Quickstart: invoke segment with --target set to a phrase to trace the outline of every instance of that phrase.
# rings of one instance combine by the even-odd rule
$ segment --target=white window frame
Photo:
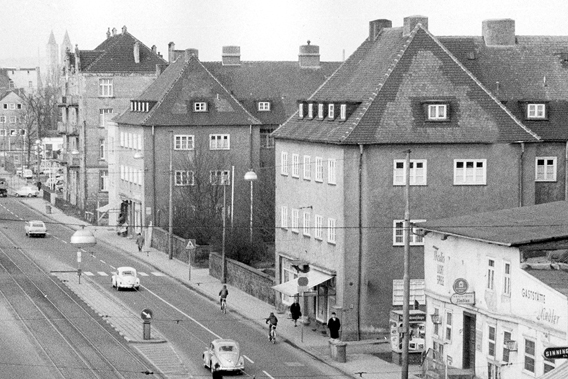
[[[99,127],[104,127],[106,122],[106,117],[105,115],[114,113],[112,108],[100,108],[99,111]]]
[[[298,106],[298,116],[300,119],[304,118],[304,103],[299,103]]]
[[[311,119],[313,118],[314,112],[314,103],[308,103],[308,118]]]
[[[336,160],[334,159],[328,159],[328,184],[335,185],[336,183]]]
[[[101,170],[100,173],[100,191],[103,192],[108,192],[109,179],[107,170]]]
[[[393,246],[404,246],[405,244],[404,224],[404,220],[393,220]],[[411,229],[410,234],[410,246],[424,246],[424,240],[423,236],[419,235],[417,232],[420,228],[413,226],[413,223],[421,222],[425,222],[427,220],[410,220],[410,225]]]
[[[332,218],[328,218],[327,233],[327,242],[331,244],[335,244],[336,242],[336,236],[337,232],[336,228],[336,220]]]
[[[496,355],[497,346],[496,342],[497,336],[497,330],[495,325],[488,325],[487,334],[488,349],[487,352],[488,357],[495,359]],[[493,336],[491,335],[493,332]]]
[[[194,135],[175,135],[174,138],[174,150],[194,150]]]
[[[201,101],[197,101],[193,102],[193,108],[192,106],[193,112],[198,113],[208,112],[208,106],[207,102]]]
[[[525,372],[529,372],[533,374],[535,374],[536,366],[536,341],[532,339],[528,338],[524,337],[523,366],[523,371]],[[533,351],[531,352],[527,351],[528,346],[528,342],[532,343]],[[527,364],[530,359],[532,362],[532,370],[529,368],[527,368]]]
[[[444,337],[446,341],[451,341],[452,339],[453,329],[452,331],[453,323],[453,316],[452,312],[448,311],[446,311],[445,324],[446,324],[445,331],[445,335]]]
[[[228,170],[210,170],[210,184],[215,186],[220,185],[229,185],[230,183],[230,171]]]
[[[99,159],[102,160],[106,160],[106,152],[105,143],[105,139],[100,139],[99,142]]]
[[[17,123],[17,116],[10,116],[9,118],[9,122],[13,124]]]
[[[6,116],[0,116],[0,123],[6,123]]]
[[[512,332],[509,330],[504,330],[503,333],[503,341],[502,360],[504,362],[509,362],[510,360],[510,350],[508,349],[507,342],[508,341],[512,340]],[[508,333],[508,337],[507,339],[507,335]]]
[[[310,236],[311,222],[311,216],[310,212],[303,212],[303,235],[308,237]]]
[[[555,182],[557,179],[556,173],[557,171],[557,157],[536,157],[535,162],[535,181],[540,182]]]
[[[454,185],[486,185],[486,177],[487,163],[486,159],[454,159]],[[461,168],[457,168],[460,163],[463,167]],[[474,166],[472,167],[466,167],[471,164]]]
[[[281,175],[283,175],[288,176],[289,172],[288,167],[288,153],[283,151],[281,153],[281,160],[280,165],[281,171],[280,169]]]
[[[299,154],[292,154],[292,171],[291,176],[295,178],[299,178],[300,167],[299,158]]]
[[[334,120],[335,118],[335,104],[333,103],[329,103],[328,106],[328,113],[327,118],[330,120]]]
[[[306,180],[311,180],[311,158],[312,157],[305,155],[303,157],[303,179]]]
[[[324,113],[324,104],[322,103],[318,103],[318,119],[323,120],[325,116]]]
[[[511,297],[511,263],[504,260],[503,265],[503,295]]]
[[[486,289],[489,290],[493,291],[495,286],[495,259],[493,258],[487,258],[487,278]]]
[[[267,112],[271,110],[271,103],[268,101],[259,101],[257,106],[257,110],[260,112]]]
[[[427,117],[429,121],[443,121],[448,120],[448,104],[444,103],[437,103],[435,104],[428,104],[427,107]]]
[[[427,159],[410,159],[410,186],[422,186],[427,185]],[[406,160],[402,159],[396,159],[393,163],[393,186],[401,186],[406,185]]]
[[[283,229],[288,229],[288,207],[286,206],[281,206],[281,223],[280,227]]]
[[[15,110],[16,108],[16,104],[14,103],[10,103],[10,110]]]
[[[527,116],[526,114],[527,119],[534,120],[540,120],[545,119],[547,118],[546,111],[546,104],[544,103],[528,103],[527,106]]]
[[[323,238],[323,216],[321,215],[317,215],[316,213],[314,220],[314,235],[315,239],[320,240],[324,239]]]
[[[99,81],[99,89],[98,96],[101,97],[113,97],[114,95],[113,80],[112,78],[100,78]]]
[[[291,214],[291,228],[292,232],[297,233],[299,233],[299,209],[295,208],[293,208]]]
[[[7,136],[7,130],[5,129],[0,129],[0,136]]]
[[[544,357],[543,358],[543,374],[545,374],[551,371],[556,367],[555,360],[556,359],[552,359]],[[548,366],[548,370],[547,368]]]
[[[193,186],[195,177],[193,171],[181,170],[175,170],[175,178],[174,185],[177,186]]]
[[[346,120],[346,116],[347,106],[346,104],[341,104],[340,107],[340,118],[343,122],[344,121]]]
[[[315,160],[315,181],[318,182],[323,182],[323,158],[319,157],[316,157]]]
[[[210,146],[210,150],[230,150],[230,134],[210,134],[209,136]]]

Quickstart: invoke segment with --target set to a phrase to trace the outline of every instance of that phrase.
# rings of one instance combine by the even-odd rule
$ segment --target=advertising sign
[[[470,292],[468,293],[460,293],[462,294],[457,293],[453,294],[450,298],[450,302],[455,305],[471,305],[475,304],[475,292]]]

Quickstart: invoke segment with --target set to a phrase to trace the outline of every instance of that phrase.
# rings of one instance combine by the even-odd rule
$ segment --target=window
[[[14,123],[14,125],[17,121],[17,117],[15,116],[10,116],[9,119],[10,123]]]
[[[335,117],[335,108],[333,103],[329,104],[328,105],[328,119],[333,120]]]
[[[430,121],[445,121],[449,119],[448,112],[448,104],[428,104],[427,107],[427,120]]]
[[[410,160],[410,185],[427,185],[427,160]],[[406,160],[394,160],[393,181],[393,185],[406,185]]]
[[[308,106],[308,118],[311,119],[313,118],[314,104],[315,103],[309,103]]]
[[[214,171],[210,171],[210,184],[215,185],[229,185],[230,181],[229,171],[227,170],[212,170]]]
[[[334,159],[329,159],[328,162],[328,184],[336,184],[336,160]]]
[[[556,181],[556,164],[557,160],[556,157],[536,157],[536,168],[535,181]]]
[[[336,242],[336,220],[331,218],[328,218],[327,237],[328,244],[329,243],[335,244]]]
[[[107,170],[104,170],[100,171],[100,191],[105,192],[109,191],[108,190],[108,172]]]
[[[524,360],[524,370],[526,370],[530,372],[535,373],[535,342],[531,340],[527,339],[525,339]]]
[[[488,374],[487,378],[490,379],[500,379],[501,377],[500,370],[500,366],[496,364],[489,362],[488,363]]]
[[[496,338],[495,327],[493,326],[488,326],[488,356],[495,358],[495,344]]]
[[[393,246],[404,246],[405,242],[404,224],[404,220],[393,220]],[[426,220],[410,220],[411,227],[410,234],[410,240],[409,244],[413,246],[423,246],[424,242],[422,236],[417,233],[417,229],[411,225],[416,222],[422,222]]]
[[[7,134],[7,130],[5,129],[0,129],[0,136],[6,136]]]
[[[174,138],[174,150],[193,150],[194,148],[194,136],[192,135],[175,135]]]
[[[10,110],[15,110],[16,108],[16,104],[14,103],[10,103]]]
[[[299,176],[299,155],[297,154],[292,154],[292,177],[298,178]]]
[[[300,232],[299,231],[299,209],[292,209],[291,226],[292,231],[296,233]]]
[[[555,363],[554,359],[552,359],[544,357],[543,365],[544,365],[543,369],[543,373],[545,373],[545,374],[551,371],[555,368]]]
[[[510,263],[505,262],[507,263],[504,263],[504,275],[503,290],[503,294],[509,296],[511,295],[511,280],[510,267]]]
[[[8,104],[6,103],[3,104],[3,109],[8,109]]]
[[[217,135],[210,135],[210,150],[229,150],[230,148],[230,135],[226,134],[219,134]]]
[[[286,206],[282,206],[281,209],[281,228],[286,229],[288,228],[288,207]]]
[[[434,332],[433,330],[434,335],[439,336],[439,323],[434,323]],[[439,308],[434,308],[434,313],[435,315],[439,315]],[[442,347],[443,349],[443,346]]]
[[[17,136],[17,131],[14,129],[10,129],[10,136]]]
[[[0,116],[0,123],[6,123],[6,116]]]
[[[194,172],[190,171],[176,170],[175,173],[175,186],[190,186],[194,185]]]
[[[22,104],[17,103],[19,104],[15,105],[17,106],[17,109],[22,109]]]
[[[113,113],[113,109],[111,108],[101,108],[103,109],[99,109],[99,127],[104,127],[107,120],[108,121],[109,120],[111,116],[109,116]]]
[[[445,338],[447,341],[451,341],[452,337],[452,313],[450,312],[446,312],[446,333]]]
[[[495,261],[492,259],[488,259],[487,279],[487,289],[492,290],[494,289],[494,283],[495,265]]]
[[[105,139],[100,139],[99,144],[99,158],[100,160],[104,160],[106,159],[105,148]]]
[[[323,236],[323,216],[319,215],[315,215],[315,219],[314,221],[315,223],[314,228],[315,226],[315,231],[314,235],[316,239],[321,240],[322,240]]]
[[[347,109],[346,108],[346,104],[341,104],[340,107],[340,118],[342,121],[346,120],[346,113]]]
[[[527,119],[535,119],[539,120],[545,119],[547,118],[546,111],[546,104],[542,103],[531,103],[527,104],[527,113],[526,115]]]
[[[271,103],[267,101],[262,101],[258,102],[258,111],[265,112],[270,111],[271,109]]]
[[[504,331],[503,336],[503,356],[502,360],[505,362],[509,362],[509,356],[510,350],[508,349],[506,344],[507,342],[512,340],[512,337],[511,332],[507,331]]]
[[[194,102],[193,105],[193,112],[206,112],[208,111],[207,106],[207,102]]]
[[[304,212],[303,215],[303,235],[306,236],[310,236],[310,228],[311,216],[309,212]]]
[[[27,134],[25,129],[19,129],[19,131],[20,135],[25,136]]]
[[[315,181],[319,182],[323,182],[323,159],[320,157],[316,157],[315,160],[316,167],[315,168]]]
[[[486,159],[481,159],[479,160],[454,160],[454,185],[486,185]]]
[[[303,178],[306,180],[310,180],[311,178],[311,164],[310,160],[311,160],[310,156],[304,156],[303,159]]]
[[[260,131],[260,147],[263,148],[267,148],[271,149],[274,148],[274,139],[271,135],[271,134],[274,130],[274,128],[261,128]]]
[[[288,153],[286,152],[282,152],[281,155],[281,174],[284,175],[288,175]]]
[[[99,97],[113,97],[113,79],[99,79]]]
[[[323,103],[319,103],[318,106],[318,119],[321,119],[321,121],[324,117],[324,105]]]
[[[300,119],[304,118],[304,103],[299,103],[298,106],[298,116]]]

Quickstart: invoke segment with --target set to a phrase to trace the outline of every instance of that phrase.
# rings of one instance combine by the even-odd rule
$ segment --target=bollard
[[[151,324],[149,320],[144,320],[143,323],[143,338],[144,340],[148,340],[151,339]]]
[[[46,204],[46,214],[51,214],[52,209],[50,204]]]

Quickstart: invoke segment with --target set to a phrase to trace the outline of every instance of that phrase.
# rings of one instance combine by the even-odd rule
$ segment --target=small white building
[[[425,249],[424,256],[426,302],[427,306],[426,345],[431,357],[448,365],[450,376],[453,370],[468,371],[477,378],[502,379],[537,378],[559,367],[564,360],[544,358],[545,348],[568,346],[568,201],[557,202],[432,221],[418,224],[423,228]]]

